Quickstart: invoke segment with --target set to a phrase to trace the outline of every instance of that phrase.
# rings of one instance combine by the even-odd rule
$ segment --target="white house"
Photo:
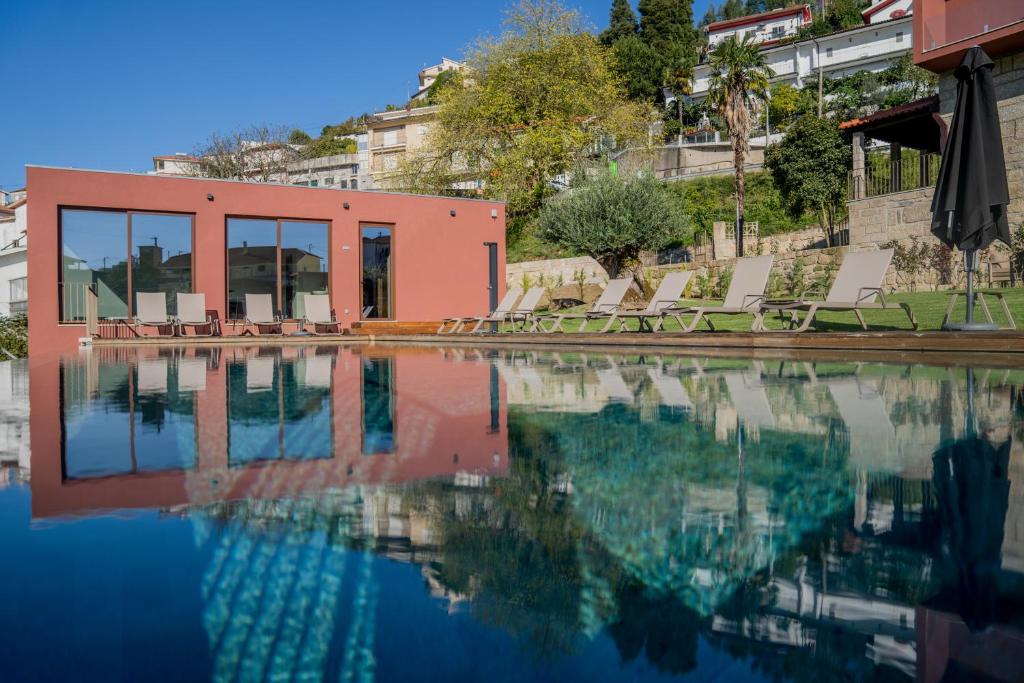
[[[152,173],[158,175],[191,175],[191,169],[197,160],[194,156],[179,152],[172,155],[153,156],[153,169]]]
[[[867,24],[875,24],[891,20],[905,17],[912,14],[913,0],[872,0],[872,5],[862,12],[863,21]]]
[[[772,83],[787,83],[801,88],[808,80],[817,80],[819,67],[824,77],[840,78],[860,71],[879,72],[890,66],[903,55],[910,52],[912,45],[912,16],[904,17],[776,46],[763,47],[763,53],[767,63],[775,73]],[[710,80],[710,66],[700,63],[694,70],[693,98],[702,99],[707,93]]]
[[[465,68],[465,63],[443,57],[441,63],[436,65],[425,67],[418,72],[419,90],[413,95],[411,99],[416,100],[426,97],[427,92],[438,76],[447,71],[463,71]]]
[[[0,316],[16,315],[27,312],[27,199],[24,198],[0,208]]]
[[[784,38],[796,35],[799,29],[812,21],[811,9],[809,5],[799,5],[746,16],[713,22],[705,27],[709,48],[713,48],[729,36],[734,36],[740,40],[747,36],[752,36],[756,41],[765,45],[771,45]]]

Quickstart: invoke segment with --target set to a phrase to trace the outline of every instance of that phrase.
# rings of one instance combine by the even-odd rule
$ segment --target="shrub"
[[[790,267],[785,273],[784,279],[786,294],[793,297],[799,297],[808,287],[808,281],[806,269],[803,258],[795,258]]]
[[[669,241],[680,223],[678,212],[668,199],[663,184],[648,174],[625,181],[606,172],[595,178],[545,201],[537,222],[539,236],[572,251],[589,255],[601,263],[613,279],[628,268],[639,285],[643,286],[643,273],[639,263],[640,252],[649,250],[656,251]]]
[[[21,358],[27,357],[28,353],[27,342],[27,318],[23,315],[9,317],[0,317],[0,348],[12,355]],[[0,360],[9,360],[10,356],[0,351]]]
[[[912,237],[908,240],[900,241],[890,241],[879,246],[884,249],[892,248],[894,252],[892,264],[899,283],[911,291],[915,291],[919,274],[929,265],[931,247],[927,244],[922,242],[916,237]]]

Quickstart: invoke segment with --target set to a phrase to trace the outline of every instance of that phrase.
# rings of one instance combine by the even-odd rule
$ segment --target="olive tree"
[[[645,288],[644,273],[639,261],[640,252],[660,249],[678,234],[681,218],[660,182],[648,174],[624,180],[609,173],[604,173],[545,201],[538,217],[538,230],[541,237],[573,252],[589,255],[599,262],[613,279],[626,269],[641,288]]]

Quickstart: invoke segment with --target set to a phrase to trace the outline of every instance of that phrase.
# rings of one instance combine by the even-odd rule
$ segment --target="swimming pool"
[[[726,681],[931,680],[984,673],[991,680],[1021,680],[1024,666],[1013,650],[1024,643],[1024,370],[947,368],[942,366],[457,348],[357,346],[97,348],[59,363],[5,364],[0,380],[12,388],[1,426],[7,434],[0,503],[0,655],[4,680],[489,680],[715,680]]]

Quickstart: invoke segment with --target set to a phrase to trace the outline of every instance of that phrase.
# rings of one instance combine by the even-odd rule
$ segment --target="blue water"
[[[309,347],[91,351],[60,361],[0,366],[0,598],[0,679],[7,681],[421,681],[877,681],[1024,680],[1024,552],[1024,370],[842,362],[761,360],[458,349]]]

